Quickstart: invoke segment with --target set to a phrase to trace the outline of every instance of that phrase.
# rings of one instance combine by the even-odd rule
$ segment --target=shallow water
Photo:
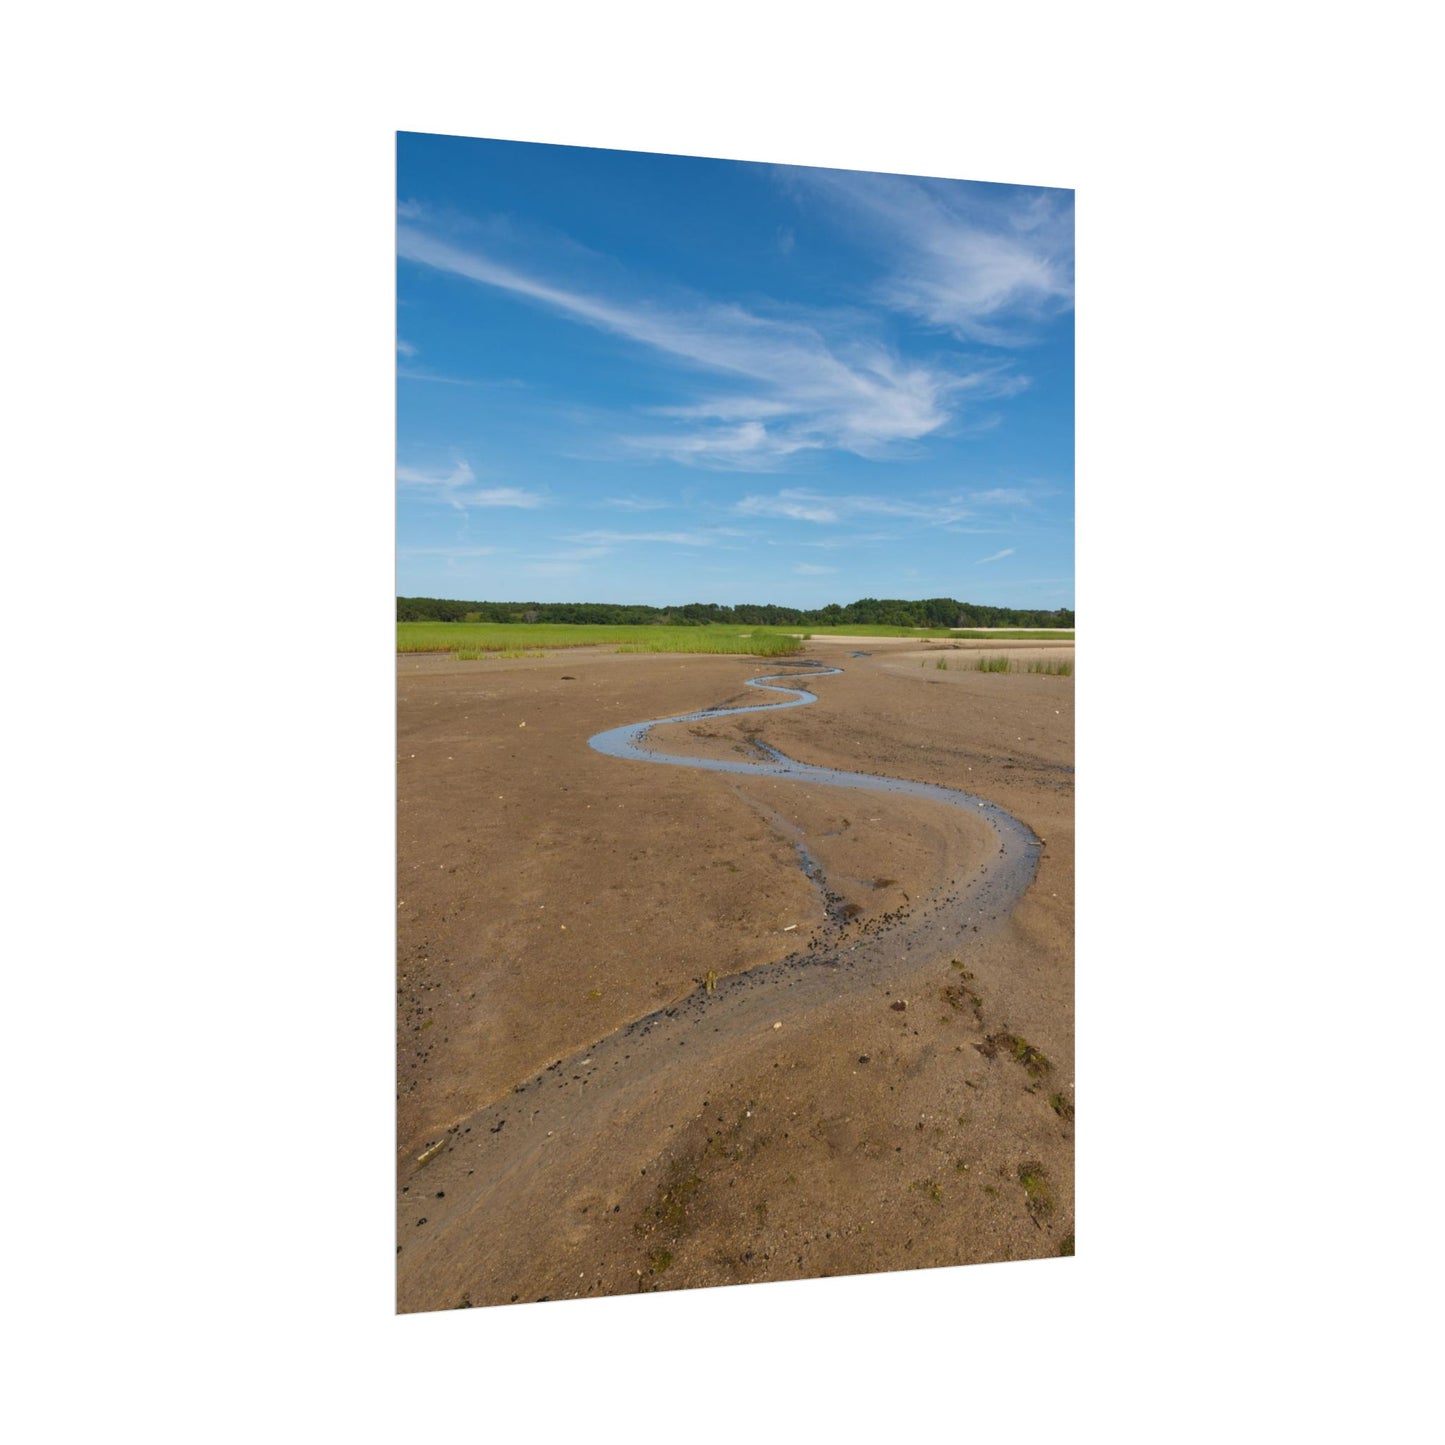
[[[989,824],[1000,838],[1000,853],[989,873],[991,903],[997,909],[1008,909],[1027,887],[1035,874],[1040,842],[1028,827],[993,803],[961,790],[863,772],[839,770],[797,762],[768,744],[756,744],[775,760],[767,764],[664,753],[647,745],[647,734],[659,725],[786,709],[816,703],[818,697],[806,688],[777,686],[778,679],[836,675],[844,669],[815,665],[807,672],[766,674],[748,681],[748,687],[785,694],[789,700],[731,708],[715,708],[613,728],[589,738],[589,745],[606,756],[760,777],[775,777],[828,786],[924,798],[953,807],[962,807]]]

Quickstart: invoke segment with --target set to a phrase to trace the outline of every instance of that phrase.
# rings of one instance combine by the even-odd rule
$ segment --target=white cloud
[[[453,499],[459,506],[494,507],[511,507],[531,509],[547,505],[547,498],[543,495],[511,487],[481,488],[474,492],[457,494]]]
[[[733,427],[716,427],[690,433],[623,437],[622,442],[632,449],[688,464],[711,469],[765,471],[774,470],[779,462],[797,452],[824,447],[825,441],[771,431],[760,421],[748,421]]]
[[[607,498],[601,505],[623,511],[639,512],[667,509],[674,504],[665,499],[657,498],[624,497],[626,498]]]
[[[585,564],[612,555],[612,548],[605,546],[578,546],[545,553],[534,553],[527,556],[520,566],[520,572],[530,577],[542,579],[575,577],[589,571]]]
[[[745,515],[779,517],[817,523],[836,523],[841,519],[837,508],[824,498],[802,491],[785,491],[773,496],[746,496],[737,503],[735,510]]]
[[[459,559],[495,555],[504,550],[495,546],[479,545],[441,545],[439,546],[406,546],[398,548],[398,555],[409,557],[432,556]]]
[[[903,360],[889,346],[867,334],[858,316],[798,312],[770,317],[733,305],[688,298],[668,302],[617,300],[554,283],[474,250],[465,250],[411,225],[398,227],[398,252],[403,258],[518,295],[572,319],[731,380],[734,390],[660,413],[691,425],[664,434],[625,437],[627,447],[692,465],[731,470],[771,469],[799,451],[833,447],[867,457],[882,456],[940,430],[952,420],[958,397],[1007,395],[1021,383],[992,365],[961,373]]]
[[[398,377],[413,380],[433,382],[455,385],[474,386],[478,383],[469,379],[451,377],[412,367],[398,367],[397,373]]]
[[[1066,191],[1021,192],[1015,189],[840,171],[810,170],[788,175],[787,181],[827,197],[872,232],[888,255],[889,274],[879,283],[878,294],[888,304],[966,339],[996,345],[1016,345],[1027,340],[1036,321],[1069,308],[1073,291],[1073,196]]]
[[[788,546],[804,546],[817,549],[828,550],[863,545],[873,545],[899,540],[899,534],[895,532],[853,532],[835,534],[827,537],[793,541],[789,539]]]
[[[1032,502],[1028,494],[1018,488],[996,488],[968,494],[968,501],[983,506],[1033,506]]]
[[[735,510],[744,515],[778,517],[821,524],[835,524],[856,516],[893,516],[939,525],[955,522],[968,516],[969,512],[954,499],[928,500],[905,500],[867,495],[828,496],[808,489],[785,489],[773,495],[748,495],[736,503]]]
[[[611,554],[613,548],[606,546],[584,546],[548,553],[530,554],[529,560],[540,562],[576,562],[594,560]]]
[[[805,563],[796,563],[792,569],[795,574],[810,576],[836,573],[839,569],[831,567]]]
[[[407,357],[414,357],[417,353],[417,348],[408,342],[398,337],[396,343],[396,350],[400,354]]]
[[[521,571],[532,577],[541,578],[562,578],[576,576],[584,570],[583,562],[576,560],[537,560],[523,564]]]
[[[1012,548],[1007,548],[978,560],[975,565],[981,565],[1003,559],[1013,555],[1016,549]]]
[[[399,466],[396,473],[398,483],[461,509],[472,507],[511,507],[531,509],[547,505],[547,499],[544,495],[512,487],[502,487],[467,489],[476,479],[471,467],[465,459],[459,459],[447,473]]]
[[[475,476],[469,464],[463,459],[458,459],[449,473],[430,472],[415,468],[398,466],[396,474],[399,483],[409,486],[446,489],[464,485],[475,480]]]
[[[660,543],[701,547],[713,545],[719,533],[689,532],[650,532],[628,533],[609,531],[589,531],[569,536],[567,540],[576,543],[609,546],[632,543]]]

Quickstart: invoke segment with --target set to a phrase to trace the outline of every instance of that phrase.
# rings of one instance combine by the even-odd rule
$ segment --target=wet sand
[[[921,802],[617,761],[591,752],[586,738],[608,726],[745,699],[744,680],[781,666],[742,658],[679,658],[575,652],[536,660],[464,663],[437,657],[399,659],[399,1306],[406,1310],[1060,1254],[1072,1239],[1072,678],[937,670],[929,648],[888,648],[862,659],[836,641],[806,653],[847,671],[814,681],[815,706],[672,728],[668,749],[745,750],[760,738],[807,762],[964,787],[1004,806],[1046,839],[1036,883],[1006,922],[969,938],[926,940],[915,926],[989,846],[987,831]],[[876,954],[892,937],[914,944],[896,963],[789,990],[786,1010],[755,986],[779,959],[869,939]],[[627,1027],[668,1007],[676,1040],[623,1059]]]

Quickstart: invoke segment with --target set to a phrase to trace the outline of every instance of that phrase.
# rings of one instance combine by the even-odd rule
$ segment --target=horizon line
[[[1052,607],[971,602],[945,595],[925,597],[859,597],[848,603],[830,602],[811,607],[769,602],[744,601],[731,603],[695,600],[685,603],[610,602],[598,600],[579,600],[527,598],[470,599],[441,597],[427,594],[398,594],[396,602],[433,602],[469,606],[493,606],[646,607],[661,611],[678,610],[688,607],[720,608],[767,607],[790,611],[821,611],[831,607],[849,608],[864,602],[917,604],[933,601],[950,602],[962,608],[975,607],[1011,611],[1056,612],[1076,610],[1069,604]]]

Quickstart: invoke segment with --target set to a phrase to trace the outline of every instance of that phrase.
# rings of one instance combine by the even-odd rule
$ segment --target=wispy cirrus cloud
[[[978,559],[975,565],[981,565],[1001,560],[1015,554],[1015,548],[1005,548],[984,558]]]
[[[606,498],[600,505],[605,507],[628,512],[643,512],[668,509],[673,505],[667,498],[651,498],[631,496],[627,497]]]
[[[420,546],[401,546],[397,550],[399,556],[412,557],[439,557],[459,560],[499,554],[505,550],[496,546],[459,544],[454,545]]]
[[[840,512],[836,503],[815,493],[798,490],[787,490],[772,496],[746,496],[736,504],[735,510],[744,515],[764,517],[776,517],[816,523],[833,524],[840,520]]]
[[[1012,394],[1023,381],[996,363],[959,370],[904,359],[858,315],[798,309],[772,314],[688,295],[632,299],[560,283],[470,246],[457,245],[403,218],[397,232],[400,257],[515,295],[571,319],[726,380],[731,389],[683,405],[655,410],[676,425],[665,431],[620,438],[627,449],[695,466],[724,470],[774,470],[800,452],[834,448],[870,458],[889,455],[949,426],[963,401]]]
[[[577,546],[550,552],[528,554],[528,560],[533,562],[556,563],[573,563],[594,560],[610,555],[613,550],[609,546]]]
[[[570,535],[567,540],[576,543],[613,547],[619,545],[642,543],[670,544],[697,547],[713,546],[721,536],[741,534],[721,529],[710,531],[621,532],[602,530],[588,531]]]
[[[954,499],[926,500],[907,500],[869,495],[826,495],[810,489],[783,489],[773,495],[750,495],[742,498],[733,509],[741,515],[778,518],[822,524],[836,524],[859,516],[889,516],[942,525],[960,520],[970,515],[969,510]]]
[[[962,501],[975,510],[974,523],[969,525],[947,525],[946,530],[960,534],[985,535],[1018,531],[1018,522],[1015,514],[1021,512],[1037,515],[1039,508],[1038,496],[1050,496],[1050,488],[1035,483],[1031,489],[1016,487],[999,487],[963,493]]]
[[[397,376],[405,379],[440,383],[450,385],[475,386],[480,384],[470,379],[452,377],[435,373],[422,369],[410,367],[398,367]]]
[[[585,571],[587,563],[609,555],[610,548],[580,548],[544,554],[535,554],[524,562],[522,570],[529,575],[540,578],[562,578],[573,577]]]
[[[823,575],[836,573],[839,569],[834,567],[805,563],[798,563],[793,566],[793,572],[798,575],[811,576]]]
[[[396,349],[399,354],[408,357],[414,357],[417,353],[417,348],[410,343],[399,337],[396,339]]]
[[[548,499],[542,494],[513,487],[472,487],[477,478],[466,459],[458,459],[448,472],[398,466],[396,474],[398,484],[435,500],[443,501],[459,509],[478,507],[510,507],[532,509],[545,506]]]
[[[1030,507],[1034,504],[1028,493],[1018,488],[994,488],[988,490],[968,493],[966,498],[973,504],[986,507]]]
[[[899,534],[895,532],[849,532],[836,534],[820,538],[789,540],[785,545],[792,546],[802,546],[824,550],[832,550],[869,545],[880,545],[899,540]]]
[[[828,444],[822,438],[783,433],[757,419],[728,426],[705,426],[698,431],[648,435],[629,435],[621,438],[622,444],[635,451],[714,470],[771,471],[795,453],[823,448]]]
[[[1073,193],[1056,190],[1021,191],[1012,187],[961,186],[916,178],[841,171],[788,169],[786,183],[826,198],[859,222],[883,253],[886,273],[877,284],[877,296],[887,304],[970,341],[997,346],[1016,346],[1029,341],[1036,323],[1070,308],[1073,296]]]

